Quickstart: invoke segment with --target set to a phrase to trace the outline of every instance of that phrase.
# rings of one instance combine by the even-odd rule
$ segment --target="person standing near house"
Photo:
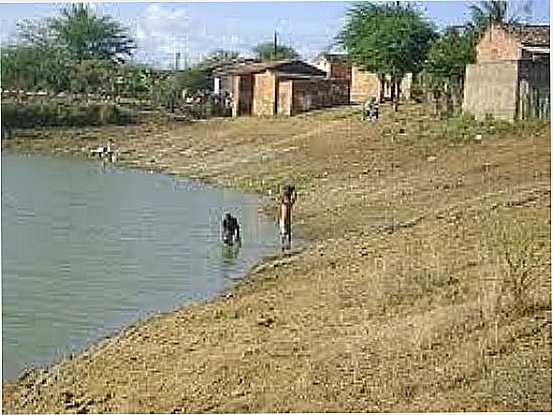
[[[281,239],[281,243],[282,251],[291,249],[291,230],[292,212],[292,208],[295,203],[297,196],[294,185],[286,185],[280,200],[279,211],[279,227]]]

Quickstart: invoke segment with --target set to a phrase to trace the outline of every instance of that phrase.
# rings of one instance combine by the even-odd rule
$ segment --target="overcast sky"
[[[307,61],[332,43],[334,37],[343,25],[345,13],[352,2],[268,2],[204,2],[200,3],[164,2],[130,2],[90,3],[99,14],[108,14],[126,25],[137,42],[135,59],[163,67],[173,65],[175,52],[180,50],[183,61],[194,62],[212,50],[219,48],[235,50],[247,55],[256,43],[272,40],[274,30],[278,32],[280,42],[295,48]],[[35,19],[55,15],[65,5],[59,2],[47,4],[42,3],[16,4],[0,3],[0,33],[2,44],[15,35],[16,22],[25,19]],[[417,6],[440,28],[448,25],[465,23],[468,19],[468,7],[473,1],[417,1]],[[550,9],[549,0],[511,1],[511,10],[520,12],[524,3],[531,3],[531,14],[521,13],[522,20],[528,23],[549,23]]]

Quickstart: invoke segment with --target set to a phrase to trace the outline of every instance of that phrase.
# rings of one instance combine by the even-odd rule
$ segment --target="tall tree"
[[[529,13],[532,8],[531,0],[515,2],[510,2],[503,0],[487,0],[485,1],[481,1],[477,4],[473,4],[468,8],[470,9],[471,21],[469,24],[477,33],[480,33],[486,29],[490,24],[497,23],[501,23],[516,24],[520,23],[520,15]]]
[[[399,94],[399,84],[406,73],[411,72],[415,73],[420,70],[431,41],[436,35],[433,25],[422,17],[422,14],[410,5],[402,5],[398,3],[356,3],[347,13],[345,26],[339,34],[337,40],[347,52],[354,63],[369,71],[378,73],[382,82],[385,75],[390,75],[392,80],[392,100]]]
[[[469,7],[471,18],[471,22],[474,28],[477,32],[481,32],[492,23],[500,23],[507,20],[507,12],[508,6],[507,1],[501,0],[490,0],[488,1],[480,1],[479,4],[473,4]]]
[[[437,96],[445,92],[448,103],[451,102],[453,108],[458,107],[460,103],[464,82],[465,69],[467,64],[474,63],[476,58],[476,53],[474,45],[474,39],[475,33],[470,28],[464,27],[448,27],[440,37],[433,41],[427,55],[427,59],[424,64],[424,72],[429,75],[428,80],[429,85]]]
[[[464,28],[448,27],[440,37],[433,41],[427,55],[427,59],[424,65],[424,69],[434,77],[434,79],[441,83],[456,84],[462,84],[466,65],[475,62],[475,53],[473,37],[473,32]]]
[[[65,47],[73,59],[80,63],[86,60],[111,60],[115,62],[121,62],[132,55],[135,45],[125,29],[119,22],[115,21],[109,16],[97,16],[91,8],[82,4],[73,4],[61,10],[61,15],[50,20],[49,25],[57,38]]]
[[[1,85],[3,89],[11,89],[31,91],[34,90],[49,90],[53,92],[60,92],[69,88],[69,83],[70,63],[61,50],[53,47],[41,47],[33,45],[17,44],[3,47],[1,53]]]
[[[277,45],[273,42],[266,42],[258,44],[252,50],[257,58],[263,61],[283,60],[290,59],[295,59],[299,58],[298,52],[291,47],[283,45]]]

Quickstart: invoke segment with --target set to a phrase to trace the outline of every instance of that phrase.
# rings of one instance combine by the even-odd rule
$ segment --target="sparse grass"
[[[522,316],[533,310],[536,304],[533,294],[539,275],[537,269],[543,259],[544,242],[548,240],[551,231],[534,217],[524,217],[514,214],[507,215],[494,212],[489,215],[485,223],[484,236],[484,248],[489,261],[495,269],[497,287],[496,308],[499,310],[507,305],[507,311],[514,311]]]

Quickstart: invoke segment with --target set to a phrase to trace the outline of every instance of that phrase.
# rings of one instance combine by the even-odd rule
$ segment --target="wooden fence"
[[[521,88],[519,99],[519,118],[523,120],[530,119],[546,119],[550,118],[550,89],[540,88],[542,89],[534,88]]]

